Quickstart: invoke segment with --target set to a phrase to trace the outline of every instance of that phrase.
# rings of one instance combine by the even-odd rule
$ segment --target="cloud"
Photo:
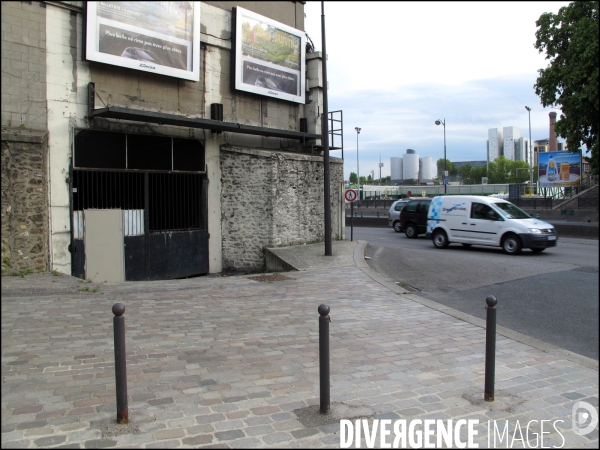
[[[415,149],[420,156],[431,156],[436,160],[443,157],[443,126],[436,126],[434,122],[437,118],[446,122],[446,156],[450,161],[486,160],[487,129],[511,126],[520,127],[523,138],[528,136],[528,115],[524,105],[532,106],[532,139],[548,138],[548,109],[543,109],[532,88],[534,80],[528,75],[517,75],[503,78],[478,80],[456,86],[423,83],[381,90],[375,89],[364,89],[351,94],[345,93],[336,94],[335,89],[330,89],[330,110],[341,109],[344,113],[344,137],[345,157],[349,160],[344,172],[348,178],[350,171],[356,171],[356,137],[355,126],[361,127],[359,142],[361,172],[367,173],[374,169],[378,175],[379,154],[384,165],[382,176],[389,175],[389,157],[402,156],[408,148]]]
[[[535,22],[544,11],[556,12],[568,2],[530,2],[506,3],[470,2],[325,2],[327,40],[329,92],[329,111],[343,110],[345,176],[356,169],[356,126],[363,128],[359,137],[360,174],[367,174],[372,170],[379,176],[379,157],[384,164],[382,176],[389,175],[389,159],[393,156],[402,156],[408,148],[415,149],[420,156],[430,156],[437,160],[444,155],[444,129],[434,124],[436,119],[446,120],[446,157],[452,161],[485,160],[488,128],[519,127],[524,138],[529,134],[528,115],[524,105],[531,107],[531,131],[533,140],[549,138],[548,114],[552,109],[542,107],[533,87],[536,81],[538,68],[547,67],[547,61],[534,47],[536,26]],[[307,2],[305,6],[305,29],[315,44],[317,50],[321,50],[321,2]],[[332,152],[332,156],[342,156],[340,151]]]

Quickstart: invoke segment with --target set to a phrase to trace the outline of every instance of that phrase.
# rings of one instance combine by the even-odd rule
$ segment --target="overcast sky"
[[[566,2],[325,2],[326,42],[328,57],[329,111],[343,110],[345,179],[357,169],[356,138],[355,126],[362,128],[358,137],[360,176],[366,176],[373,170],[379,179],[379,158],[383,163],[382,176],[390,175],[390,156],[402,157],[410,147],[421,156],[432,156],[435,162],[444,155],[443,125],[435,126],[435,119],[446,120],[446,153],[449,161],[485,160],[488,128],[519,127],[524,138],[529,136],[528,114],[524,105],[531,107],[531,135],[533,140],[549,138],[548,113],[559,109],[543,108],[533,88],[540,68],[548,67],[548,60],[534,48],[537,18],[544,12],[557,12]],[[308,1],[305,6],[305,29],[317,51],[321,51],[321,2]],[[332,156],[341,157],[341,151],[331,151]]]

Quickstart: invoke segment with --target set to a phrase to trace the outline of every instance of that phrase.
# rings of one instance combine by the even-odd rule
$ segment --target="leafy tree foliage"
[[[358,178],[356,173],[352,172],[351,171],[349,178],[349,182],[353,184],[357,184]]]
[[[502,156],[489,163],[489,171],[487,166],[472,167],[469,163],[456,168],[454,164],[447,160],[447,167],[453,167],[454,174],[450,172],[451,174],[460,176],[462,183],[466,185],[473,184],[481,184],[483,177],[488,177],[488,184],[502,184],[523,183],[530,180],[530,167],[525,161],[511,161]],[[537,182],[537,166],[534,166],[534,182]],[[443,173],[443,159],[440,159],[437,166],[442,168]]]
[[[476,184],[470,182],[470,175],[472,168],[470,164],[466,164],[461,166],[458,168],[458,174],[463,184]]]
[[[538,70],[539,76],[534,86],[536,94],[540,97],[543,106],[560,106],[562,111],[555,127],[557,134],[566,139],[568,150],[579,151],[583,142],[591,154],[591,171],[598,175],[599,145],[599,103],[598,88],[600,83],[599,72],[599,1],[575,1],[560,9],[558,14],[544,13],[536,22],[537,27],[535,48],[541,53],[545,52],[550,63],[547,68]]]
[[[464,184],[480,184],[482,183],[482,179],[483,177],[487,177],[487,167],[485,166],[481,166],[479,167],[473,167],[470,172],[467,178],[469,182],[463,181]]]
[[[437,162],[438,176],[439,177],[443,179],[444,175],[444,158],[440,158]],[[453,176],[457,174],[457,169],[455,168],[453,163],[446,159],[446,169],[449,173],[449,176]]]
[[[530,166],[525,161],[514,161],[506,159],[504,156],[494,159],[494,161],[489,163],[488,178],[488,184],[499,184],[522,183],[530,179],[530,175],[529,170],[516,170],[519,169],[529,169]],[[534,166],[534,180],[537,180],[537,170]],[[482,181],[480,179],[474,184],[478,184]]]

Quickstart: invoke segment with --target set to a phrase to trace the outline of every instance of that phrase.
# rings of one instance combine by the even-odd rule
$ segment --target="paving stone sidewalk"
[[[540,432],[541,420],[562,420],[555,429],[545,424],[544,447],[598,448],[598,429],[583,437],[572,431],[571,412],[576,401],[585,401],[598,408],[598,370],[499,335],[497,341],[496,402],[483,402],[485,329],[426,306],[379,283],[354,264],[283,274],[287,279],[257,281],[250,276],[214,277],[139,283],[102,284],[86,283],[72,277],[43,274],[2,278],[2,402],[2,448],[159,448],[194,447],[244,448],[259,447],[339,447],[339,421],[318,424],[307,419],[303,412],[315,410],[319,402],[318,319],[317,307],[323,302],[331,306],[331,410],[348,418],[356,416],[372,419],[479,419],[477,445],[487,448],[487,420],[508,420],[510,433],[532,421],[529,438]],[[125,305],[130,426],[116,426],[112,307],[118,301]]]

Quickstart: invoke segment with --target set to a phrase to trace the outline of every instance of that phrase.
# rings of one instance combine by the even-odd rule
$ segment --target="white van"
[[[445,248],[451,243],[459,243],[467,246],[474,245],[501,246],[506,254],[519,254],[522,248],[529,248],[534,252],[543,252],[547,247],[556,247],[558,238],[554,226],[540,220],[533,218],[516,206],[504,199],[482,196],[471,196],[452,195],[434,197],[429,208],[426,237],[432,238],[435,248]]]

